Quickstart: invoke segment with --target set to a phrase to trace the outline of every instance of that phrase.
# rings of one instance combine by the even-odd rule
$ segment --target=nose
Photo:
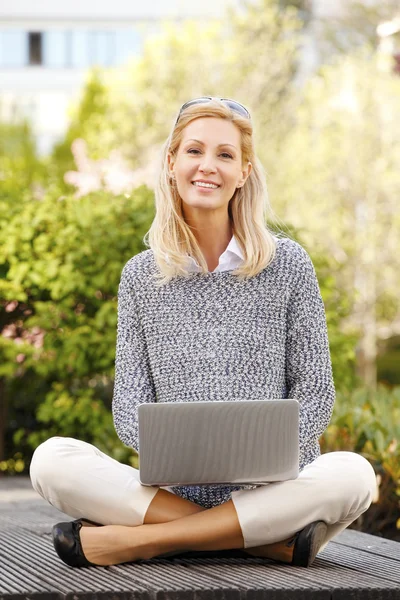
[[[212,156],[204,154],[200,163],[199,167],[199,171],[206,173],[216,172],[216,169],[214,161]]]

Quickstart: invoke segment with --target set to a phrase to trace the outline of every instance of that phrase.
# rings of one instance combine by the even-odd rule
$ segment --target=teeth
[[[212,184],[201,182],[194,182],[192,183],[196,186],[202,187],[206,187],[215,189],[219,187],[218,186],[214,184]]]

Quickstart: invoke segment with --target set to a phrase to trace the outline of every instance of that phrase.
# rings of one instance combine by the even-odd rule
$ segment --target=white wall
[[[61,20],[63,25],[76,24],[82,21],[95,25],[99,23],[113,27],[117,24],[122,26],[130,22],[149,20],[196,18],[222,18],[227,5],[239,5],[238,0],[202,0],[198,2],[187,0],[153,0],[146,2],[140,2],[132,0],[71,0],[64,2],[58,0],[0,0],[0,25],[18,26],[29,26],[35,23],[45,24],[52,27],[58,26]]]

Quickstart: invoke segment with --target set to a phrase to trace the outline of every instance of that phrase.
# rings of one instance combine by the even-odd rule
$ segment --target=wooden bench
[[[62,563],[54,551],[51,539],[51,527],[56,521],[71,520],[39,498],[13,500],[0,498],[0,600],[107,600],[259,600],[349,600],[400,599],[400,543],[350,530],[345,531],[326,547],[310,568],[292,567],[264,559],[250,557],[241,551],[190,553],[177,556],[109,567],[72,569]]]

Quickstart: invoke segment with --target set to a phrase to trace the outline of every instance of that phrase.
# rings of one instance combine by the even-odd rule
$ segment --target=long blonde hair
[[[149,230],[143,238],[145,245],[152,249],[159,271],[155,276],[159,286],[166,284],[173,278],[178,276],[189,277],[186,253],[196,259],[204,274],[208,272],[207,263],[192,231],[185,221],[182,210],[182,201],[175,186],[171,180],[168,165],[168,153],[175,156],[181,143],[183,130],[191,121],[203,117],[216,117],[229,120],[240,130],[241,138],[242,164],[252,163],[252,170],[244,185],[236,190],[228,206],[228,211],[233,233],[243,253],[244,262],[232,273],[242,279],[253,277],[262,271],[274,259],[276,248],[275,239],[267,224],[267,218],[274,215],[269,203],[264,169],[255,153],[252,134],[253,130],[251,120],[242,116],[214,98],[205,104],[191,105],[183,111],[162,148],[161,162],[155,194],[156,215]]]

